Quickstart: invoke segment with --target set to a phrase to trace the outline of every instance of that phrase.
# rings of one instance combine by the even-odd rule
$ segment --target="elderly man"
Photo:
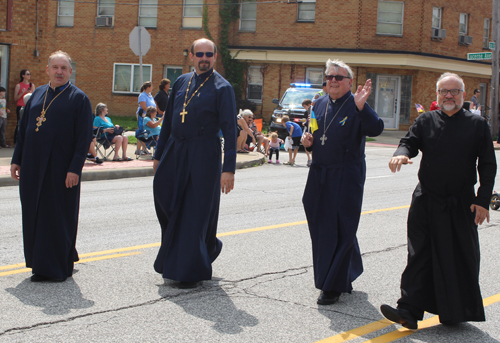
[[[165,278],[178,281],[180,288],[194,288],[203,280],[210,280],[212,275],[211,263],[216,259],[222,249],[222,243],[216,236],[221,191],[227,194],[233,189],[236,158],[236,108],[233,88],[222,76],[213,69],[217,56],[215,43],[207,39],[199,39],[192,43],[190,57],[194,64],[195,72],[182,75],[176,80],[169,99],[154,161],[154,197],[156,210],[162,231],[162,242],[153,268]],[[224,163],[221,169],[221,154],[220,129],[224,137]]]
[[[405,138],[401,139],[399,146],[389,164],[391,172],[399,171],[403,164],[412,164],[411,158],[422,152],[419,174],[419,182],[414,192],[408,218],[408,261],[401,280],[401,297],[398,301],[398,309],[383,304],[380,309],[385,317],[410,329],[417,329],[417,321],[422,319],[424,311],[437,314],[442,324],[452,324],[467,321],[484,321],[485,317],[478,280],[480,256],[477,226],[490,218],[488,210],[497,168],[495,155],[488,125],[484,118],[461,109],[466,95],[463,81],[457,74],[445,73],[438,80],[436,86],[437,101],[441,110],[423,113],[415,121]],[[474,188],[476,181],[476,169],[479,174],[480,184],[476,194]]]
[[[84,93],[69,82],[72,71],[70,57],[66,52],[58,51],[50,55],[46,69],[49,80],[49,84],[40,87],[35,90],[26,106],[20,123],[17,141],[11,164],[11,176],[19,181],[22,212],[24,249],[26,266],[32,268],[31,282],[47,281],[63,281],[72,276],[74,262],[79,260],[75,246],[77,233],[80,195],[80,176],[92,136],[92,113],[90,101]]]
[[[313,134],[305,133],[302,140],[304,147],[313,149],[314,153],[303,198],[303,202],[312,241],[315,286],[322,291],[316,303],[323,305],[333,304],[338,301],[341,293],[352,291],[352,282],[363,272],[361,256],[356,236],[361,210],[366,171],[365,156],[365,136],[376,136],[383,132],[384,123],[366,102],[371,90],[371,80],[367,80],[363,88],[360,84],[354,96],[351,92],[353,74],[349,66],[338,60],[328,60],[326,64],[327,96],[320,97],[314,105],[314,110],[319,127]]]

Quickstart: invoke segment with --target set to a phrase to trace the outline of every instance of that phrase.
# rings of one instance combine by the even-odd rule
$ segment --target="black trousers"
[[[273,152],[275,152],[276,156],[276,160],[279,160],[279,148],[275,148],[271,147],[269,149],[269,160],[273,159],[272,158]]]

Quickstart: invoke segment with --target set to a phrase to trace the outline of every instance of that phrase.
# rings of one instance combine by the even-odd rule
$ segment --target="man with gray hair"
[[[359,86],[355,94],[351,93],[353,74],[350,67],[340,60],[328,60],[326,64],[327,94],[317,100],[314,106],[318,127],[312,134],[305,133],[302,140],[304,147],[314,151],[313,157],[303,198],[303,203],[309,227],[312,243],[315,286],[322,291],[316,303],[323,305],[333,304],[338,301],[341,293],[352,292],[352,283],[363,271],[360,251],[356,236],[361,210],[366,171],[365,156],[365,136],[377,136],[383,131],[384,123],[366,102],[371,90],[371,80],[367,80],[364,86]]]
[[[16,145],[11,164],[11,176],[19,182],[22,213],[24,252],[27,267],[32,269],[31,282],[51,281],[61,282],[72,276],[74,264],[79,258],[75,247],[77,234],[80,195],[81,173],[92,136],[92,111],[90,101],[86,95],[69,81],[72,72],[70,56],[61,50],[50,55],[46,69],[50,82],[43,86],[36,88],[26,106],[19,127]]]
[[[418,329],[417,321],[422,319],[425,311],[439,315],[440,322],[444,324],[454,324],[467,321],[485,321],[485,316],[478,279],[480,259],[479,244],[477,228],[485,219],[489,222],[489,207],[497,166],[492,140],[487,122],[483,118],[461,109],[466,95],[463,81],[457,74],[445,73],[438,80],[436,86],[437,102],[441,110],[423,113],[417,118],[406,136],[401,139],[399,146],[388,164],[393,173],[400,170],[403,164],[412,164],[411,159],[421,151],[422,157],[418,174],[419,182],[414,191],[407,221],[408,249],[408,262],[401,279],[401,295],[397,309],[385,304],[381,306],[382,313],[388,319],[410,329]],[[477,181],[476,170],[480,178],[480,186],[475,194],[474,187]]]

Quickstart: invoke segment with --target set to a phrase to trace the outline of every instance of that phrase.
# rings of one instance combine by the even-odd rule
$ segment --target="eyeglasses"
[[[438,91],[440,95],[445,96],[449,93],[447,92],[451,93],[452,96],[456,96],[457,95],[462,91],[464,90],[460,89],[449,89],[451,90],[445,89],[439,89]]]
[[[212,52],[196,52],[195,55],[196,57],[201,58],[205,55],[209,58],[213,57],[214,55],[214,53]]]
[[[32,75],[29,73],[25,73],[25,75]]]
[[[332,81],[335,77],[335,80],[340,82],[341,81],[345,78],[349,79],[352,77],[340,75],[326,75],[326,79],[329,81]]]

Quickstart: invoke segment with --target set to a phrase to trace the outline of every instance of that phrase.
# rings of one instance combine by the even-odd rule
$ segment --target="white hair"
[[[337,59],[333,60],[329,59],[326,63],[326,66],[325,75],[328,75],[329,70],[333,68],[334,69],[336,73],[338,73],[338,69],[341,68],[345,69],[348,75],[352,80],[353,76],[353,73],[350,67],[342,61]]]
[[[253,112],[252,111],[248,109],[242,110],[240,109],[239,115],[243,117],[253,116]]]
[[[438,84],[445,78],[449,77],[453,77],[454,78],[461,83],[461,90],[464,91],[465,91],[465,85],[463,79],[458,75],[454,73],[449,72],[445,72],[439,77],[436,83],[436,93],[439,89]]]

